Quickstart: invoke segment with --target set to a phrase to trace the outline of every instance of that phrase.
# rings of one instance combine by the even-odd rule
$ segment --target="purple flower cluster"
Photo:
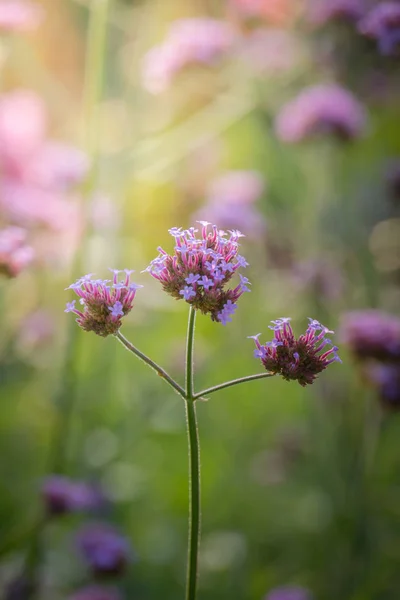
[[[361,33],[377,41],[381,54],[388,55],[396,54],[400,48],[400,3],[395,1],[388,1],[377,4],[359,23],[358,28]]]
[[[366,116],[363,106],[358,101],[349,91],[337,85],[331,84],[319,84],[305,89],[295,98],[286,104],[277,116],[275,123],[275,129],[277,136],[285,143],[297,143],[319,134],[332,134],[344,141],[349,141],[360,136],[365,128]]]
[[[385,408],[400,410],[400,318],[377,310],[351,311],[343,316],[341,328],[342,332],[341,336],[354,355],[361,363],[365,377],[377,390],[382,404]]]
[[[121,575],[125,570],[131,558],[131,552],[127,540],[123,537],[110,526],[104,523],[92,523],[84,527],[79,533],[77,539],[78,548],[95,576],[108,575]]]
[[[207,202],[199,210],[196,215],[200,220],[205,218],[217,222],[225,229],[235,229],[239,227],[244,227],[246,234],[258,239],[265,234],[266,226],[265,218],[254,205],[258,199],[262,196],[265,186],[263,179],[257,171],[238,171],[227,171],[212,181],[206,193]]]
[[[249,280],[239,273],[240,283],[230,290],[225,287],[240,267],[245,267],[249,264],[238,252],[238,239],[243,235],[238,231],[230,231],[230,238],[226,237],[226,233],[218,230],[217,225],[212,225],[211,232],[207,227],[212,224],[205,221],[200,221],[202,228],[200,237],[196,237],[197,229],[182,230],[178,228],[169,229],[169,233],[175,238],[174,254],[170,255],[159,247],[159,256],[151,262],[147,269],[154,278],[159,280],[164,290],[177,300],[183,299],[204,314],[210,314],[212,320],[226,325],[237,308],[236,302],[243,293],[249,291]]]
[[[275,320],[269,328],[274,331],[274,339],[263,345],[257,340],[261,334],[249,337],[255,340],[256,348],[254,356],[260,359],[268,372],[281,375],[286,381],[297,380],[302,387],[313,383],[317,375],[333,362],[341,361],[337,353],[338,348],[334,346],[325,351],[326,346],[332,342],[324,336],[328,333],[334,333],[310,317],[306,333],[296,339],[290,324],[290,318],[280,318]]]
[[[119,270],[111,270],[113,274],[113,280],[91,280],[92,274],[85,275],[67,288],[73,290],[79,296],[82,310],[75,308],[75,300],[68,303],[65,312],[72,312],[78,315],[77,322],[80,327],[86,331],[93,331],[98,335],[105,337],[118,331],[122,323],[120,319],[131,311],[136,292],[141,286],[130,282],[130,276],[133,271],[124,269],[125,275],[122,280],[118,281]]]
[[[99,491],[85,482],[75,482],[66,477],[54,475],[47,478],[42,487],[42,494],[47,513],[50,515],[58,515],[75,512],[95,510],[103,505],[105,499]]]

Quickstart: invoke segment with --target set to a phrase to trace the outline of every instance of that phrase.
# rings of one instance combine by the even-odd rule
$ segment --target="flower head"
[[[309,591],[302,587],[298,586],[282,586],[274,589],[266,596],[264,600],[312,600],[312,597]]]
[[[18,227],[11,226],[0,231],[0,273],[10,277],[15,277],[25,268],[31,263],[34,257],[34,249],[26,243],[27,234],[25,230]]]
[[[353,311],[346,313],[343,317],[341,327],[341,338],[348,345],[355,356],[360,359],[372,359],[385,362],[400,361],[400,318],[381,311],[372,309],[368,310]]]
[[[118,282],[118,276],[121,271],[113,270],[113,280],[91,280],[92,274],[86,275],[66,289],[71,289],[80,297],[81,310],[75,307],[76,300],[67,303],[65,312],[72,312],[78,315],[77,322],[80,327],[86,331],[93,331],[100,336],[105,337],[118,331],[122,324],[121,319],[132,310],[133,304],[137,289],[143,287],[130,282],[131,271],[124,270],[125,276]]]
[[[364,130],[366,118],[364,108],[349,91],[337,85],[331,84],[321,84],[304,89],[299,95],[284,106],[278,115],[275,122],[275,129],[278,136],[282,141],[289,143],[296,143],[319,134],[333,134],[338,138],[344,141],[348,141],[360,136]]]
[[[79,532],[77,540],[78,547],[93,573],[96,575],[118,575],[123,573],[131,557],[130,549],[127,540],[123,537],[110,526],[103,523],[88,524]]]
[[[382,2],[375,6],[359,23],[358,28],[360,32],[366,36],[377,40],[381,54],[388,55],[396,54],[400,48],[400,3],[393,1],[386,2]]]
[[[75,482],[66,477],[54,475],[46,479],[42,487],[42,493],[47,513],[50,515],[59,515],[69,513],[96,509],[103,505],[104,499],[99,491],[84,482]]]
[[[341,362],[337,353],[338,349],[336,345],[326,350],[326,346],[331,344],[330,340],[325,337],[327,333],[334,333],[312,318],[305,333],[296,339],[290,324],[290,318],[285,317],[273,321],[270,327],[274,332],[274,339],[263,345],[258,340],[259,335],[250,337],[255,340],[256,348],[254,354],[256,358],[260,358],[267,371],[281,375],[286,381],[297,380],[303,386],[313,383],[317,375],[333,362],[337,361]]]
[[[106,587],[100,586],[92,586],[81,589],[71,596],[69,600],[121,600],[121,596],[117,590],[113,588]]]
[[[238,240],[242,235],[238,230],[230,231],[229,236],[214,225],[209,230],[210,223],[201,220],[201,236],[196,236],[198,230],[193,228],[183,231],[177,228],[170,229],[170,233],[175,239],[174,255],[170,255],[160,248],[160,255],[152,261],[147,269],[154,278],[160,281],[164,290],[178,300],[182,298],[204,314],[210,314],[212,321],[220,321],[224,325],[231,320],[231,316],[237,307],[236,302],[243,293],[250,290],[248,286],[249,282],[247,278],[241,277],[239,284],[229,289],[224,289],[239,268],[247,265],[246,261],[238,253]]]

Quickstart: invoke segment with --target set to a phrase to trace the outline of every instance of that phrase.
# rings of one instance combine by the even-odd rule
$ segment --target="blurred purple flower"
[[[381,311],[372,309],[349,312],[343,315],[342,319],[340,336],[343,342],[347,344],[356,357],[360,359],[374,359],[380,361],[400,361],[400,318]]]
[[[48,514],[54,516],[68,513],[95,510],[104,505],[105,499],[99,490],[84,482],[79,482],[73,481],[66,477],[57,475],[52,475],[46,479],[42,487],[42,497]]]
[[[31,263],[34,257],[34,251],[32,247],[27,244],[27,234],[25,230],[19,227],[10,226],[0,231],[0,274],[4,274],[8,277],[15,277]]]
[[[395,410],[400,410],[400,361],[397,364],[393,363],[386,364],[378,363],[370,364],[366,367],[365,372],[366,376],[373,385],[377,388],[380,400],[384,408]]]
[[[150,263],[146,270],[156,279],[160,282],[164,290],[177,300],[184,298],[187,302],[204,314],[210,314],[212,320],[226,325],[237,308],[236,302],[247,289],[242,279],[236,287],[226,290],[224,289],[238,269],[247,265],[246,261],[238,253],[238,240],[243,234],[236,230],[229,231],[231,237],[227,238],[225,231],[219,231],[216,225],[212,225],[211,231],[207,230],[210,224],[206,221],[198,221],[201,225],[201,236],[196,237],[197,229],[192,228],[183,231],[179,228],[173,228],[168,231],[175,239],[174,255],[167,254],[163,249],[159,248],[160,255]],[[188,284],[186,279],[190,279],[192,283]]]
[[[207,199],[210,204],[243,205],[254,204],[262,195],[265,188],[265,183],[263,177],[256,171],[239,171],[229,171],[214,179],[210,185],[207,194]]]
[[[122,600],[122,596],[120,594],[116,589],[112,588],[96,586],[91,586],[80,590],[76,592],[71,596],[70,596],[69,600]]]
[[[396,1],[380,2],[359,22],[358,27],[360,33],[377,41],[381,53],[385,55],[397,54],[400,48],[400,3]]]
[[[264,600],[312,600],[312,596],[310,592],[304,588],[297,586],[281,586],[283,587],[276,588],[267,594]]]
[[[324,336],[332,332],[315,320],[309,319],[309,324],[306,333],[295,339],[290,323],[291,318],[281,318],[274,321],[270,327],[274,332],[274,339],[263,346],[258,339],[261,334],[249,337],[254,339],[256,347],[254,354],[255,358],[259,358],[267,371],[281,375],[286,381],[297,380],[302,387],[313,383],[317,376],[333,362],[342,362],[337,354],[338,349],[335,345],[326,350],[327,346],[333,343]]]
[[[208,202],[194,215],[197,221],[206,219],[212,222],[217,222],[225,229],[243,229],[249,237],[262,237],[266,230],[266,224],[263,216],[252,204],[258,200],[264,191],[265,185],[262,176],[255,171],[230,171],[213,180],[210,185],[206,194]]]
[[[234,32],[227,23],[209,18],[180,19],[173,22],[163,43],[152,48],[147,54],[144,59],[142,74],[144,87],[152,93],[156,94],[162,92],[168,88],[176,74],[186,67],[197,64],[211,66],[225,55],[232,45],[234,38]]]
[[[76,149],[66,145],[47,140],[46,136],[47,124],[46,110],[42,99],[33,92],[25,90],[17,90],[0,96],[0,209],[7,220],[24,225],[44,225],[57,230],[65,230],[75,226],[80,217],[77,207],[71,202],[68,194],[72,186],[81,181],[87,172],[89,164],[86,155]]]
[[[113,280],[91,280],[92,274],[85,275],[67,288],[73,290],[80,299],[81,311],[75,307],[76,300],[67,303],[65,311],[75,313],[78,317],[76,321],[80,327],[86,331],[92,331],[103,337],[116,333],[122,325],[121,318],[129,313],[133,307],[133,303],[137,290],[143,286],[130,282],[130,276],[133,271],[126,269],[122,271],[111,269],[113,276]],[[118,276],[122,272],[126,275],[118,282]]]
[[[122,575],[131,559],[131,551],[127,540],[118,533],[109,525],[102,523],[86,525],[78,534],[77,541],[79,549],[94,575]]]
[[[39,25],[42,20],[44,13],[43,8],[37,4],[26,0],[2,0],[0,3],[0,32],[20,32],[33,30]]]
[[[277,117],[275,123],[275,130],[277,135],[283,142],[296,143],[319,134],[332,134],[344,141],[348,141],[358,137],[362,134],[366,124],[366,115],[363,107],[348,90],[333,84],[321,84],[304,89],[298,96],[283,107]]]
[[[335,21],[356,22],[364,15],[366,8],[366,4],[365,0],[310,0],[308,7],[308,20],[315,25],[324,25],[330,22]]]

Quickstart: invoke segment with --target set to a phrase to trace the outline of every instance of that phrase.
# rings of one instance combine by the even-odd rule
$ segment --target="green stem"
[[[196,595],[198,572],[198,557],[200,534],[201,505],[200,494],[200,450],[195,403],[193,400],[186,400],[186,412],[189,452],[189,523],[188,546],[187,580],[186,585],[186,600],[195,600]]]
[[[219,384],[206,389],[193,395],[193,400],[201,399],[200,398],[225,388],[255,380],[261,379],[274,376],[274,373],[265,372],[260,374],[252,375],[240,378]]]
[[[187,333],[186,358],[186,396],[185,400],[187,425],[189,458],[189,519],[187,573],[186,588],[186,600],[195,600],[196,596],[198,572],[198,557],[200,533],[200,516],[201,512],[200,489],[200,449],[196,415],[194,385],[194,364],[193,360],[195,321],[196,311],[192,306],[190,309]]]
[[[193,360],[194,340],[195,322],[196,315],[196,311],[191,305],[190,309],[187,333],[186,354],[186,397],[188,401],[194,399],[194,386],[193,379],[194,375]]]
[[[170,377],[166,371],[146,355],[136,348],[130,341],[126,339],[119,330],[114,336],[124,345],[124,347],[128,350],[134,354],[149,366],[172,387],[173,387],[182,398],[186,399],[185,391],[175,380]]]

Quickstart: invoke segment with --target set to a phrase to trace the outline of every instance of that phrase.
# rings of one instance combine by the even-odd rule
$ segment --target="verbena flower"
[[[75,512],[95,510],[102,506],[105,500],[99,491],[85,482],[79,482],[73,481],[64,476],[52,475],[45,480],[42,487],[42,495],[46,510],[49,515],[58,515]]]
[[[266,596],[264,600],[312,600],[312,596],[310,592],[306,589],[302,587],[298,586],[282,586],[274,589]]]
[[[79,549],[94,575],[119,575],[124,572],[131,558],[131,551],[127,540],[123,537],[109,525],[102,523],[95,523],[87,525],[78,533],[77,542]]]
[[[358,28],[360,32],[368,37],[375,39],[378,43],[380,52],[385,55],[390,55],[398,53],[400,46],[400,3],[392,1],[378,3],[359,23]]]
[[[349,141],[358,137],[362,134],[365,127],[366,118],[365,111],[361,103],[347,90],[338,85],[330,84],[319,84],[305,89],[295,98],[283,106],[275,121],[275,128],[277,135],[284,143],[296,143],[319,134],[332,134],[342,141]]]
[[[129,282],[132,271],[126,269],[123,271],[113,270],[113,280],[91,280],[92,274],[86,275],[65,289],[72,289],[80,298],[81,309],[75,308],[76,301],[68,302],[66,306],[65,312],[72,312],[79,316],[76,321],[80,327],[86,331],[93,331],[98,335],[105,337],[118,331],[122,324],[122,318],[132,310],[137,289],[143,286]],[[122,272],[126,274],[119,282],[118,276]]]
[[[151,262],[147,270],[155,279],[159,280],[164,290],[177,300],[183,299],[204,314],[210,314],[212,320],[226,325],[237,308],[236,302],[244,292],[250,291],[249,287],[250,283],[246,277],[239,275],[240,282],[232,288],[226,290],[226,286],[239,269],[248,266],[246,260],[238,254],[238,239],[243,235],[238,231],[230,231],[230,238],[226,237],[226,233],[218,230],[217,225],[212,225],[210,232],[208,226],[212,224],[205,221],[199,221],[202,226],[200,237],[195,236],[198,230],[194,228],[183,231],[179,228],[170,229],[169,233],[175,238],[174,254],[170,255],[161,248],[159,256]]]
[[[69,600],[121,600],[122,597],[118,591],[114,588],[105,587],[101,586],[91,586],[79,590],[71,596]]]
[[[347,344],[354,355],[361,360],[374,359],[378,361],[400,361],[400,319],[397,317],[379,310],[369,309],[370,310],[351,311],[345,314],[342,319],[340,336],[343,342]]]
[[[337,354],[338,348],[334,346],[328,349],[325,348],[332,342],[324,336],[332,332],[317,321],[310,318],[308,327],[305,333],[296,339],[290,324],[290,318],[280,318],[272,322],[271,328],[274,332],[274,339],[263,345],[257,340],[261,334],[249,337],[255,340],[256,348],[254,356],[260,359],[268,372],[281,375],[286,381],[297,380],[303,386],[313,383],[317,375],[333,362],[341,360]]]

